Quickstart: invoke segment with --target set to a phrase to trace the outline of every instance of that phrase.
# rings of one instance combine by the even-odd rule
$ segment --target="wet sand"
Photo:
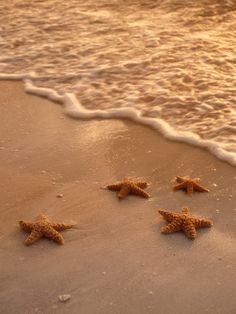
[[[63,108],[59,105],[34,96],[25,94],[21,82],[1,82],[0,102],[1,106],[0,121],[0,170],[1,174],[0,267],[0,313],[80,313],[84,314],[129,313],[158,313],[165,314],[214,313],[234,314],[236,309],[235,292],[236,273],[235,269],[236,255],[235,247],[236,197],[236,169],[220,161],[202,149],[165,140],[153,130],[124,120],[106,120],[80,121],[71,119],[63,114]],[[200,229],[196,241],[190,241],[181,233],[164,235],[159,232],[165,223],[158,213],[159,207],[178,211],[185,205],[190,207],[193,214],[209,217],[215,224],[211,229]],[[18,228],[18,220],[32,220],[41,212],[46,213],[52,220],[77,223],[76,227],[63,233],[66,245],[60,246],[45,238],[30,248],[23,245],[26,234]],[[115,193],[100,188],[105,185],[119,180],[125,176],[146,179],[150,185],[147,190],[152,195],[149,200],[131,196],[123,201],[117,199]],[[172,192],[173,180],[176,175],[188,175],[201,178],[203,184],[210,189],[210,193],[200,193],[189,197],[182,192]],[[59,301],[57,296],[70,293],[71,299],[64,304]]]

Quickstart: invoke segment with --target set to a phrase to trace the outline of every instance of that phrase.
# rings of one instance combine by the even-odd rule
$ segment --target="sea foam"
[[[73,0],[67,1],[59,0],[35,1],[28,4],[14,0],[0,3],[0,78],[23,79],[27,92],[39,95],[63,104],[67,114],[76,118],[126,118],[153,127],[167,138],[206,148],[216,156],[234,165],[236,164],[236,91],[236,6],[232,0],[219,1],[193,2],[167,0],[160,1],[132,0],[134,1],[101,0],[95,4],[94,0]]]
[[[146,117],[142,116],[141,112],[133,108],[128,108],[130,107],[102,110],[88,110],[82,106],[75,94],[71,93],[66,93],[61,95],[53,89],[47,88],[37,87],[32,83],[31,76],[33,74],[25,74],[21,75],[17,74],[0,74],[0,79],[15,80],[23,80],[26,92],[38,96],[46,98],[50,100],[61,104],[64,106],[64,110],[67,115],[79,119],[95,119],[99,118],[106,119],[119,119],[125,118],[130,120],[150,127],[156,130],[166,138],[170,140],[188,143],[188,144],[204,148],[213,154],[218,158],[229,163],[234,166],[236,166],[236,153],[225,151],[220,145],[220,144],[214,141],[201,139],[197,134],[190,132],[177,131],[162,119]]]

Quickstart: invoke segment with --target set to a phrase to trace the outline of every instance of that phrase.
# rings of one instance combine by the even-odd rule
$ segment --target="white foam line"
[[[26,92],[50,99],[50,100],[64,104],[66,114],[74,118],[83,119],[97,119],[95,118],[110,119],[125,118],[141,124],[149,126],[157,130],[166,138],[174,141],[183,142],[206,149],[220,159],[236,167],[236,153],[227,151],[220,147],[217,142],[208,140],[201,139],[197,134],[190,132],[176,131],[166,122],[158,118],[143,117],[139,111],[133,108],[119,108],[104,110],[89,110],[83,107],[74,94],[68,93],[61,95],[54,90],[49,88],[35,87],[30,79],[35,77],[35,73],[30,74],[24,74],[20,75],[16,74],[0,74],[0,79],[10,80],[23,80],[25,84],[25,88]]]
[[[47,98],[55,102],[63,103],[64,101],[64,96],[59,94],[55,90],[48,88],[37,87],[32,83],[32,79],[38,78],[37,77],[37,75],[33,72],[29,73],[21,74],[8,74],[0,73],[0,80],[23,80],[25,89],[26,92],[30,94],[36,95],[42,97]]]
[[[133,108],[124,108],[110,109],[105,111],[103,110],[88,110],[83,107],[74,94],[67,93],[64,97],[65,97],[65,110],[67,114],[75,118],[84,119],[88,119],[101,118],[105,119],[120,118],[126,118],[131,120],[151,127],[159,131],[165,138],[176,141],[188,143],[188,144],[204,148],[211,152],[213,154],[220,159],[226,161],[232,165],[236,166],[236,153],[232,153],[225,150],[221,148],[217,142],[206,140],[201,139],[197,134],[190,132],[175,131],[168,123],[163,120],[156,118],[143,117],[139,111]]]
[[[29,79],[34,77],[34,74],[32,73],[28,74],[30,73],[20,74],[8,74],[0,73],[0,79],[3,80],[23,80],[29,78]]]
[[[24,80],[25,86],[25,91],[28,93],[36,95],[42,97],[47,98],[55,102],[64,103],[64,97],[65,96],[61,95],[54,90],[49,88],[41,88],[37,87],[32,84],[31,80],[27,79]]]

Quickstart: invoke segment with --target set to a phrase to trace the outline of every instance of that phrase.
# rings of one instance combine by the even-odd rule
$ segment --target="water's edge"
[[[37,87],[32,83],[35,76],[35,73],[19,74],[10,74],[0,73],[0,80],[16,80],[23,81],[25,90],[26,94],[27,93],[46,98],[54,102],[64,105],[65,114],[71,117],[79,119],[94,119],[98,118],[107,119],[120,119],[124,118],[150,127],[158,131],[164,138],[175,141],[182,142],[206,149],[219,159],[228,163],[233,166],[236,166],[236,153],[227,151],[221,148],[219,144],[214,141],[201,139],[198,135],[191,132],[177,131],[164,120],[157,118],[143,117],[137,109],[131,108],[122,108],[102,110],[89,110],[83,107],[74,93],[66,93],[62,96],[56,91],[50,88]]]

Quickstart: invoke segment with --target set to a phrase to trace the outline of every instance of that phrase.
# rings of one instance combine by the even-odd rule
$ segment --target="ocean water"
[[[151,126],[157,129],[168,138],[186,142],[204,147],[222,159],[236,166],[236,0],[139,0],[67,0],[12,0],[0,2],[0,78],[22,79],[26,82],[26,91],[47,97],[65,104],[65,112],[78,118],[115,117],[126,117]]]

